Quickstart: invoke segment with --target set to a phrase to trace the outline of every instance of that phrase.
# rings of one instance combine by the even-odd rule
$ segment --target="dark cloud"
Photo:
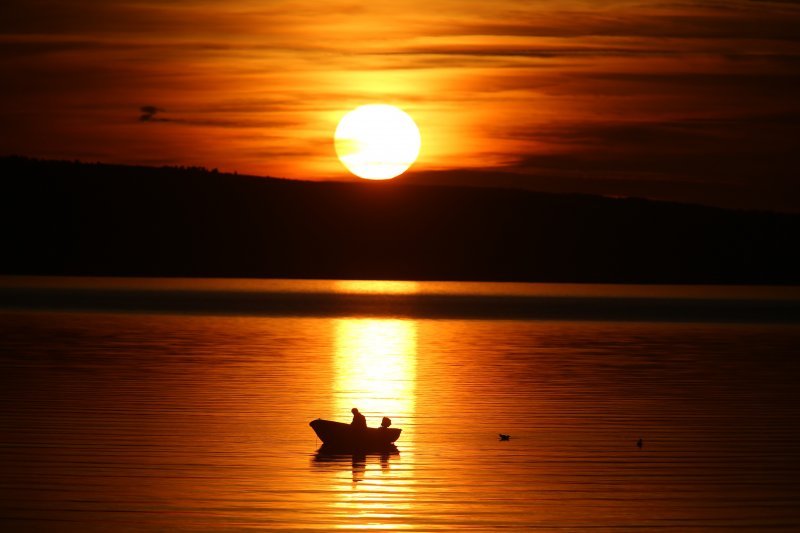
[[[755,207],[788,211],[800,211],[800,159],[792,155],[800,152],[800,112],[710,119],[690,119],[659,122],[568,124],[543,128],[529,134],[544,144],[562,148],[549,152],[526,154],[505,166],[505,171],[530,177],[529,187],[543,184],[541,176],[550,176],[544,183],[562,192],[585,192],[689,201],[729,207]]]
[[[584,151],[631,155],[642,152],[649,156],[658,153],[694,153],[715,156],[729,153],[732,145],[736,145],[738,154],[787,154],[794,149],[800,150],[800,111],[775,114],[762,114],[712,118],[689,118],[658,121],[594,122],[559,124],[540,127],[525,134],[529,138],[549,144],[566,145],[580,148]],[[787,162],[797,159],[786,157]]]
[[[187,125],[238,129],[259,128],[264,129],[285,127],[296,125],[296,122],[285,120],[271,120],[246,118],[247,113],[243,113],[237,106],[224,107],[220,109],[208,109],[194,110],[190,116],[176,117],[164,117],[160,115],[166,112],[166,109],[151,105],[139,107],[140,115],[138,121],[143,122],[165,122]],[[230,108],[239,110],[234,115],[238,118],[226,118],[225,114],[230,114]],[[244,110],[255,108],[244,106]]]
[[[538,152],[521,154],[506,164],[492,168],[418,172],[411,173],[406,179],[412,183],[507,187],[559,193],[583,193],[687,202],[728,207],[800,212],[800,159],[794,156],[800,152],[800,111],[756,114],[717,118],[691,118],[659,121],[617,122],[564,122],[516,132],[513,137],[531,140],[544,147]]]
[[[159,122],[169,121],[169,119],[163,118],[160,117],[156,118],[156,114],[165,112],[165,109],[159,108],[155,106],[149,105],[144,106],[140,107],[140,114],[139,121],[144,122],[148,122],[161,121]]]
[[[724,9],[704,10],[698,6],[683,5],[680,9],[685,13],[660,12],[652,10],[648,13],[641,13],[647,8],[631,9],[625,11],[611,10],[607,16],[595,11],[569,11],[551,12],[544,16],[523,12],[516,17],[505,20],[490,20],[478,23],[472,22],[457,23],[441,29],[443,35],[469,35],[570,38],[591,37],[627,37],[691,39],[758,39],[800,42],[796,17],[755,6]]]
[[[612,46],[586,46],[582,47],[570,46],[531,47],[471,47],[441,45],[436,47],[418,47],[386,52],[382,55],[399,55],[403,56],[414,55],[465,56],[488,57],[539,58],[582,57],[607,56],[650,56],[654,55],[671,56],[680,53],[674,49],[660,48],[643,48]]]

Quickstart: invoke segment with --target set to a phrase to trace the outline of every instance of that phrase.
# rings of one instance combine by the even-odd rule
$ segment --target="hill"
[[[0,272],[7,274],[263,277],[300,278],[490,280],[652,283],[800,283],[800,215],[738,211],[692,205],[577,195],[563,195],[507,189],[486,189],[405,185],[401,182],[325,183],[282,180],[179,167],[145,167],[34,160],[9,156],[0,160],[3,205],[1,218],[4,255]]]

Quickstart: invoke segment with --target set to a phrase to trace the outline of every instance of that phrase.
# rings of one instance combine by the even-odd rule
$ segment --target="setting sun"
[[[384,104],[372,104],[359,107],[345,115],[339,123],[334,136],[337,155],[345,167],[358,177],[375,180],[391,179],[405,172],[415,161],[420,151],[421,139],[419,131],[414,121],[408,114],[396,107]]]

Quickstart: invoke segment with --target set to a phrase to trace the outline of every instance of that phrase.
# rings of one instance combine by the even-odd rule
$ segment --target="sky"
[[[317,180],[353,180],[335,156],[332,133],[344,114],[360,104],[387,103],[399,106],[415,119],[423,137],[418,163],[396,182],[515,187],[547,191],[644,197],[743,208],[800,211],[800,1],[730,0],[719,1],[443,0],[370,1],[244,0],[4,0],[0,5],[0,154],[129,164],[202,166],[239,173]]]

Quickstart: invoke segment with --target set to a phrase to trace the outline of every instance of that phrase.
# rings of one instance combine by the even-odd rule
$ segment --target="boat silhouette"
[[[329,450],[354,451],[362,451],[362,452],[391,450],[395,448],[393,443],[399,438],[402,430],[398,428],[381,427],[377,428],[354,428],[350,424],[320,419],[308,423],[322,442],[324,447]]]

